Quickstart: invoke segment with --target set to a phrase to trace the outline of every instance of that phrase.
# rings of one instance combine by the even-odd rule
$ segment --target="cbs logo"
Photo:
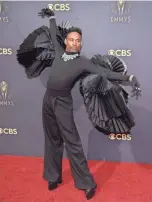
[[[10,48],[0,48],[0,55],[12,55],[12,49]]]
[[[113,140],[131,140],[131,138],[132,138],[130,134],[117,134],[111,133],[109,136],[110,139]]]
[[[109,56],[110,55],[117,56],[119,57],[120,56],[131,56],[132,55],[132,51],[130,50],[112,50],[112,49],[108,51]]]
[[[0,128],[0,134],[12,135],[16,135],[17,133],[17,129],[7,128]]]
[[[69,11],[70,9],[70,4],[48,4],[48,8],[53,11]]]

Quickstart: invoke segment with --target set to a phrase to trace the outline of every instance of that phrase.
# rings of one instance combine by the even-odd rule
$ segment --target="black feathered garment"
[[[125,134],[130,133],[131,128],[135,125],[135,119],[128,107],[128,93],[124,90],[122,81],[114,81],[105,77],[100,76],[91,74],[84,77],[80,79],[80,92],[83,97],[87,112],[91,121],[96,129],[106,134],[112,133],[119,134]],[[101,56],[100,54],[94,55],[91,59],[92,62],[98,66],[98,65],[110,70],[111,71],[118,72],[124,75],[127,73],[127,67],[125,63],[119,58],[115,56],[111,56],[107,55]]]
[[[25,69],[26,74],[28,78],[33,78],[38,77],[45,68],[51,66],[50,77],[48,81],[47,88],[60,92],[68,91],[70,92],[76,82],[81,78],[80,83],[80,92],[83,97],[86,110],[91,121],[94,127],[100,131],[104,130],[108,133],[128,133],[135,124],[134,119],[130,111],[127,106],[127,94],[120,85],[120,82],[128,81],[129,76],[122,73],[109,68],[112,66],[110,59],[106,60],[101,57],[96,64],[92,59],[90,60],[80,55],[75,59],[64,62],[61,57],[64,52],[64,37],[60,34],[63,33],[56,25],[55,19],[50,19],[50,28],[43,26],[37,29],[28,36],[21,45],[17,53],[17,60]]]

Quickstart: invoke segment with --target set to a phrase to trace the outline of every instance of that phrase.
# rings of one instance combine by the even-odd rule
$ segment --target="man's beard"
[[[74,49],[70,49],[70,52],[76,52],[74,53],[80,52],[78,50]]]
[[[71,48],[70,51],[71,52],[76,53],[81,51],[81,47],[80,49]]]

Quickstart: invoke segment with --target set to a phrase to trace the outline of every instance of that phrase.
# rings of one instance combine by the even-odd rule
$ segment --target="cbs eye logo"
[[[47,6],[50,10],[55,11],[69,11],[70,9],[70,4],[48,4],[48,6]]]
[[[17,129],[9,128],[0,128],[0,136],[1,134],[10,135],[17,135]]]
[[[109,139],[112,140],[131,140],[131,138],[132,138],[130,134],[116,134],[112,133],[109,135]]]
[[[0,48],[0,55],[12,55],[12,49],[10,48]]]
[[[132,51],[130,50],[112,50],[112,49],[108,51],[108,54],[111,55],[119,57],[120,56],[131,56],[132,55]]]

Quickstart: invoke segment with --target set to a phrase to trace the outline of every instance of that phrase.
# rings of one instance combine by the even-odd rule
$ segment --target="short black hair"
[[[68,29],[66,36],[66,38],[68,34],[72,32],[76,32],[80,34],[81,37],[82,35],[82,30],[80,28],[76,27],[72,27]]]

